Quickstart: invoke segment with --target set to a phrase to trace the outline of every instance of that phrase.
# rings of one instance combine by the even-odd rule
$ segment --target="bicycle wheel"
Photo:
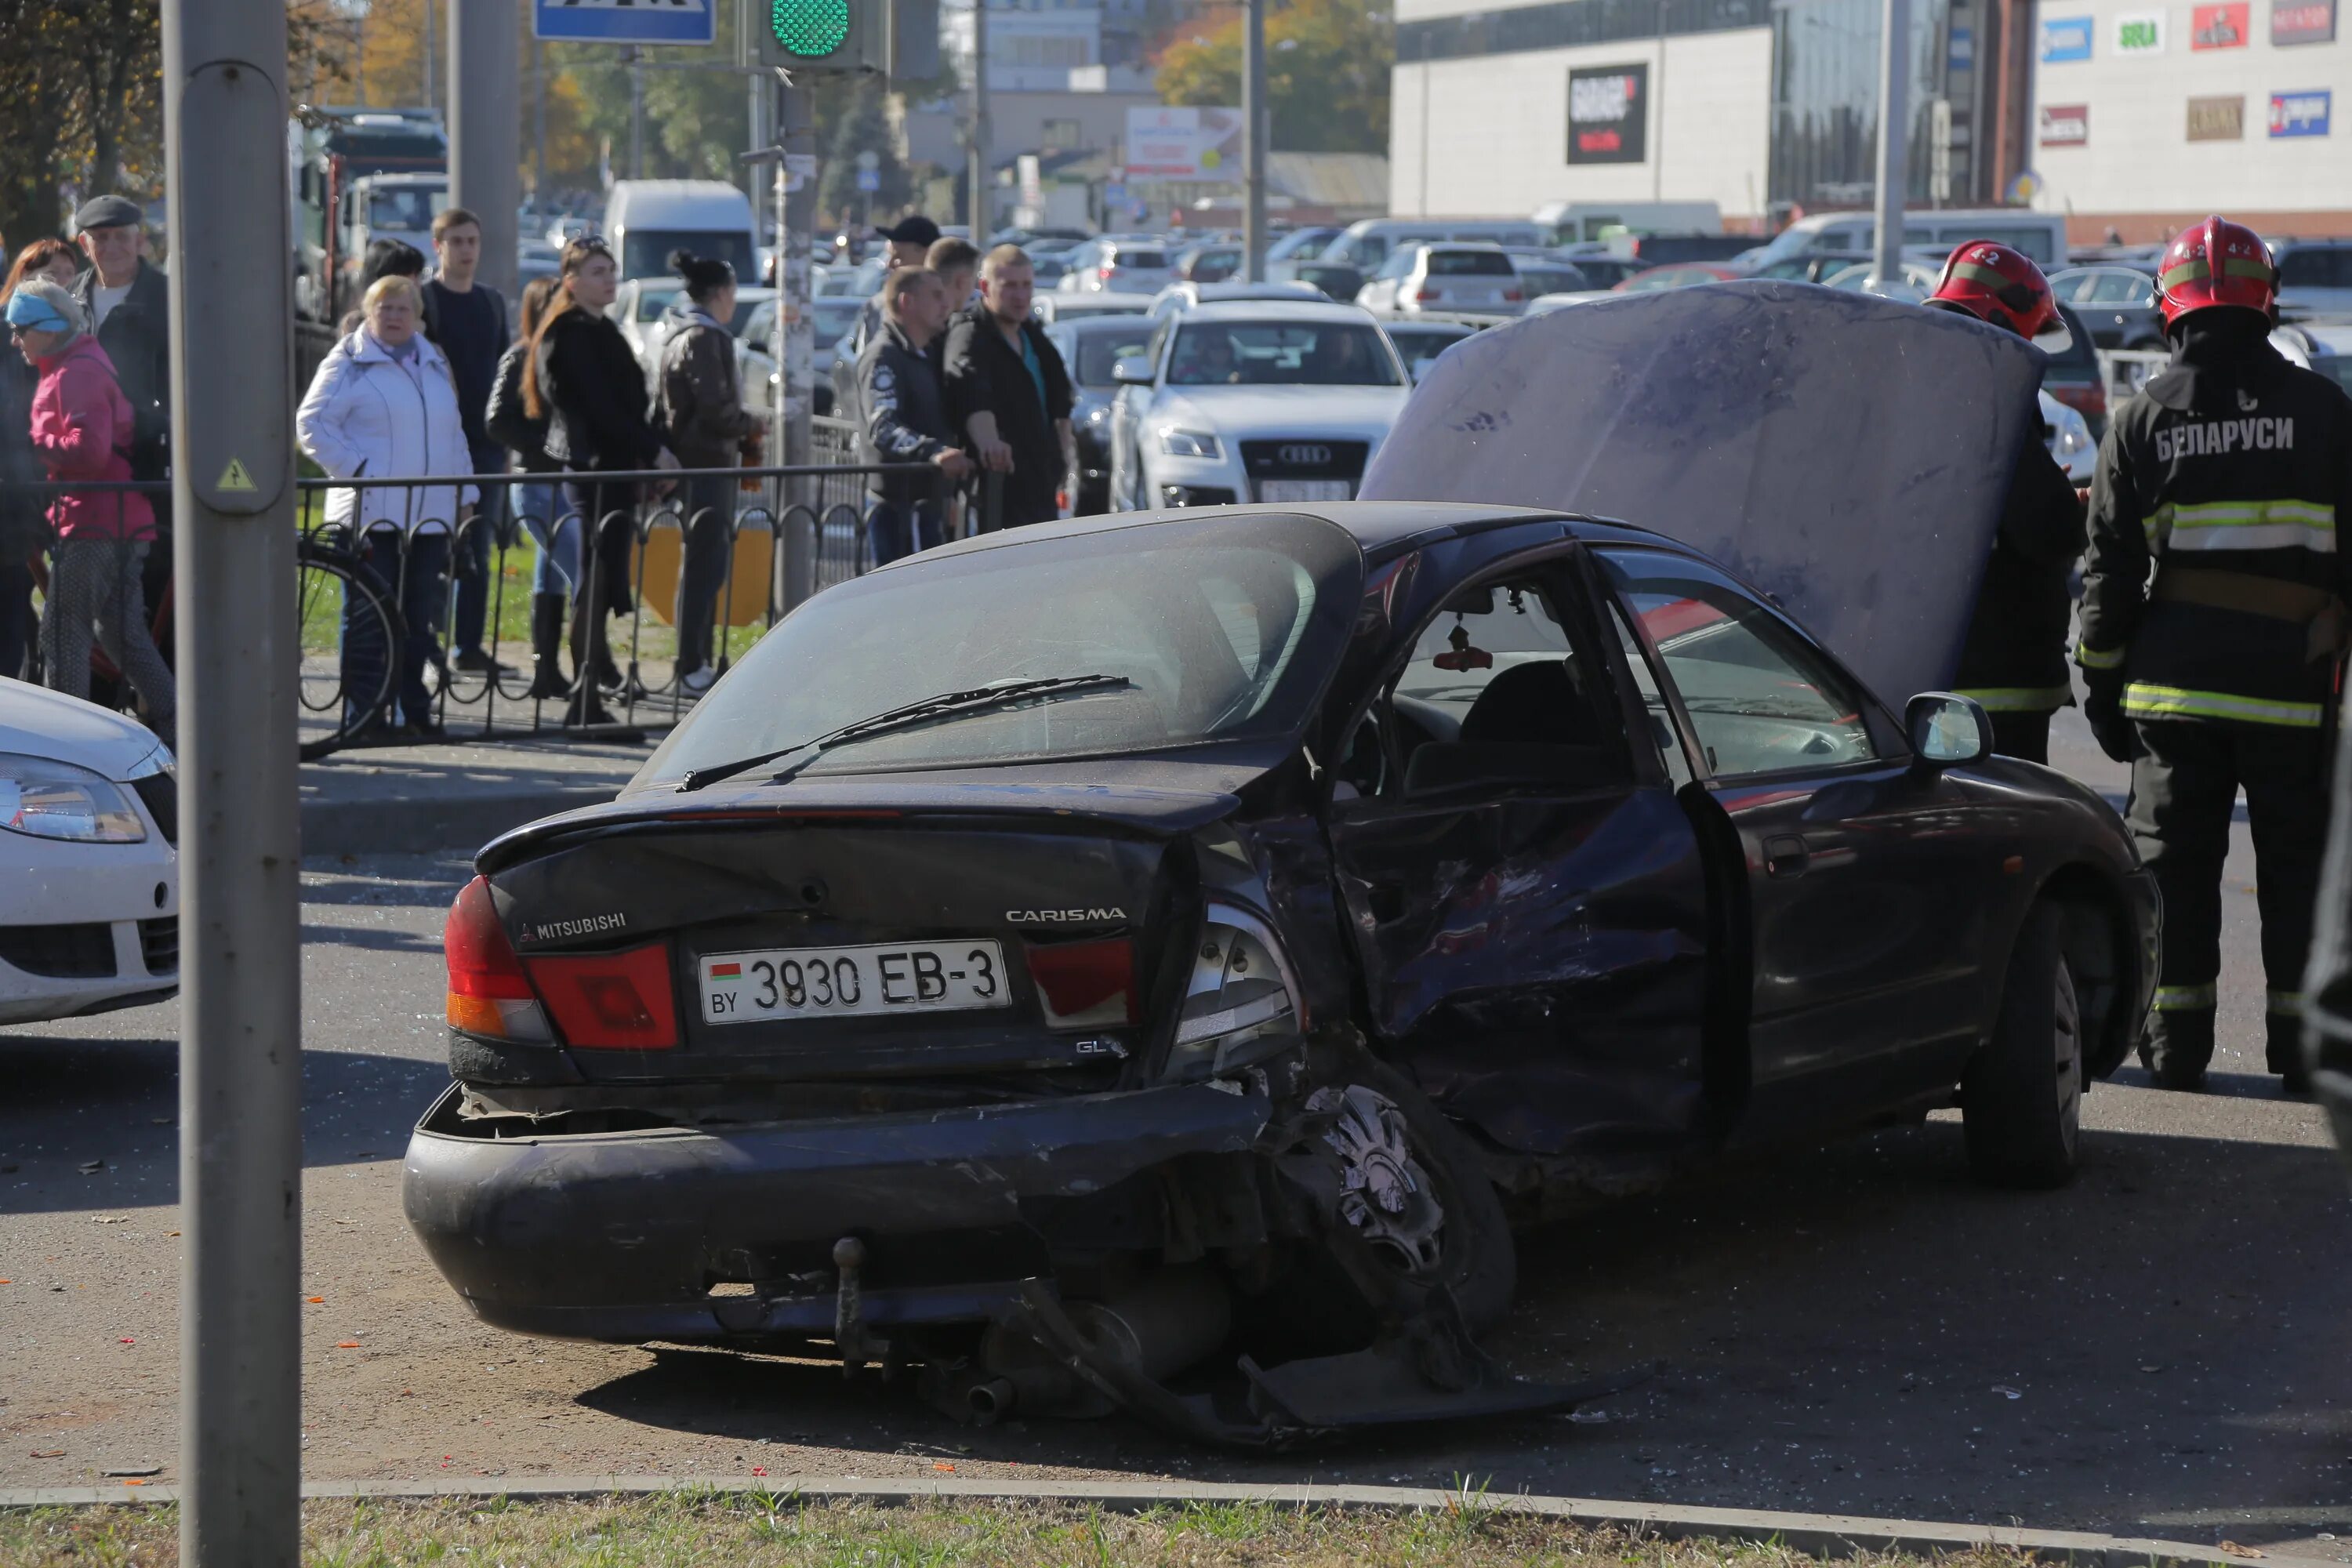
[[[349,743],[355,735],[385,723],[392,700],[404,632],[399,613],[384,597],[373,574],[357,557],[304,542],[298,551],[298,611],[302,657],[298,685],[301,760],[316,760]]]

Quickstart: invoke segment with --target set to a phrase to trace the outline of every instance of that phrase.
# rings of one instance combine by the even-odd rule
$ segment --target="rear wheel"
[[[339,749],[358,734],[387,724],[405,634],[399,612],[381,595],[372,576],[356,557],[305,541],[298,552],[298,622],[303,651],[298,688],[301,760],[314,760]]]
[[[2037,904],[2025,921],[2011,959],[1994,1037],[1969,1065],[1962,1083],[1964,1133],[1972,1169],[1980,1180],[2010,1187],[2055,1187],[2072,1178],[2078,1163],[2083,1070],[2081,1016],[2075,982],[2063,947],[2065,927],[2062,910],[2047,901]]]

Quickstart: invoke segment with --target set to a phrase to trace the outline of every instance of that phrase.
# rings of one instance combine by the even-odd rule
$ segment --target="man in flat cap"
[[[95,197],[79,209],[74,222],[79,244],[90,265],[75,282],[74,294],[96,339],[114,364],[120,384],[133,408],[134,437],[131,459],[133,479],[160,480],[168,475],[171,388],[167,278],[143,259],[143,216],[137,205],[120,195]]]

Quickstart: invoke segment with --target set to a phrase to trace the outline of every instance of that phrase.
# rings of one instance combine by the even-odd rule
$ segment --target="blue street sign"
[[[544,41],[711,46],[715,41],[715,0],[532,0],[534,37]]]
[[[1948,66],[1952,68],[1965,68],[1973,67],[1974,47],[1972,28],[1955,26],[1950,29],[1948,55]]]
[[[2086,16],[2055,17],[2042,20],[2039,58],[2042,64],[2087,60],[2092,58],[2093,18]]]
[[[1128,191],[1125,184],[1117,183],[1106,184],[1103,194],[1103,199],[1106,205],[1112,206],[1123,205],[1128,200]]]
[[[878,171],[868,169],[858,169],[856,174],[856,187],[858,191],[869,193],[877,192],[880,184]]]
[[[2274,138],[2327,136],[2330,132],[2332,93],[2328,89],[2274,93],[2270,97],[2269,134]]]

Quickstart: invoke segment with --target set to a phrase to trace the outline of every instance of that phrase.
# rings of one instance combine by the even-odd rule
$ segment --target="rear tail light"
[[[1027,963],[1049,1026],[1060,1028],[1095,1027],[1133,1023],[1137,1016],[1132,941],[1121,939],[1026,947]]]
[[[495,911],[487,880],[478,876],[462,889],[451,907],[445,926],[445,956],[447,973],[446,1019],[451,1026],[479,1037],[519,1042],[548,1042],[552,1038],[545,1014]]]
[[[1443,289],[1423,284],[1407,292],[1407,297],[1412,303],[1424,304],[1439,302],[1444,298]]]
[[[1166,1072],[1176,1080],[1221,1074],[1263,1058],[1295,1039],[1305,1022],[1286,958],[1271,928],[1255,915],[1230,906],[1211,905],[1181,1014]]]
[[[680,1042],[667,942],[658,942],[612,953],[534,957],[526,963],[530,984],[545,1001],[565,1044],[581,1048],[654,1050],[677,1048]]]
[[[1521,302],[1525,297],[1522,289],[1517,287],[1506,287],[1502,291],[1501,299],[1507,302]]]

